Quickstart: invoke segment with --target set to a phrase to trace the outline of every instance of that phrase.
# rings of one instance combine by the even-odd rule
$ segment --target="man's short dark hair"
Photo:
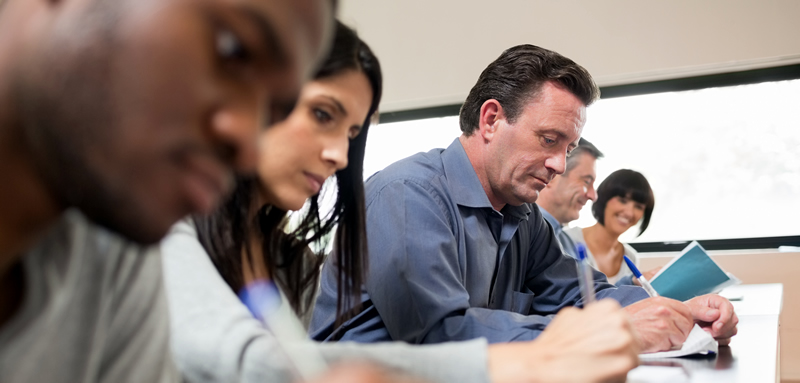
[[[566,176],[571,170],[577,166],[579,158],[583,155],[589,155],[596,159],[603,158],[603,153],[598,149],[590,142],[584,138],[580,138],[579,144],[570,154],[566,161],[566,169],[563,175]]]
[[[460,111],[460,125],[462,132],[468,136],[472,134],[479,125],[480,110],[485,100],[494,99],[502,105],[509,122],[513,123],[519,115],[525,103],[537,96],[545,82],[552,81],[566,89],[588,106],[599,97],[599,89],[586,69],[558,53],[532,45],[526,44],[513,47],[505,51],[482,72],[477,82],[471,90]]]

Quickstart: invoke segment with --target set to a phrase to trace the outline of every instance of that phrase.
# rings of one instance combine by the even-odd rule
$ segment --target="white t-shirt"
[[[609,283],[615,284],[624,278],[626,278],[624,283],[629,285],[633,283],[630,280],[633,274],[623,260],[617,273],[613,276],[607,275]],[[564,231],[576,244],[580,243],[586,246],[586,242],[583,235],[581,227],[573,227],[572,228],[564,229]],[[624,254],[629,257],[638,268],[639,265],[638,252],[629,245],[622,242]],[[587,245],[587,256],[590,262],[591,266],[597,269],[597,262],[593,255],[589,250]]]

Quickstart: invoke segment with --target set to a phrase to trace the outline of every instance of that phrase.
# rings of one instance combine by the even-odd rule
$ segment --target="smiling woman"
[[[647,180],[641,173],[626,169],[620,169],[608,176],[597,189],[597,200],[592,206],[592,212],[597,221],[595,225],[583,229],[576,227],[564,230],[575,242],[585,244],[590,263],[608,277],[609,282],[619,285],[629,285],[638,282],[631,277],[632,273],[623,263],[623,254],[638,264],[638,253],[630,246],[619,241],[619,237],[629,229],[640,223],[639,234],[643,233],[649,225],[655,203],[654,194]],[[649,276],[650,272],[644,274]]]

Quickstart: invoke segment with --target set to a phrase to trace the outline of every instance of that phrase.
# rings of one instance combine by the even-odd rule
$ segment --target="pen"
[[[638,280],[649,296],[654,297],[660,296],[645,278],[644,278],[642,274],[631,260],[627,256],[623,255],[625,261],[628,266],[633,273],[636,279]]]
[[[288,363],[296,381],[301,382],[311,380],[326,369],[327,365],[321,354],[305,347],[302,352],[288,345],[306,337],[302,330],[277,314],[281,305],[281,294],[277,287],[272,281],[264,280],[257,280],[247,285],[239,294],[241,300],[256,318],[261,321],[267,331],[272,333],[278,350],[282,353]],[[292,334],[303,334],[293,338]]]
[[[587,262],[586,247],[582,244],[577,244],[578,261],[577,264],[579,283],[580,288],[583,299],[584,307],[589,304],[595,301],[595,293],[591,267]]]

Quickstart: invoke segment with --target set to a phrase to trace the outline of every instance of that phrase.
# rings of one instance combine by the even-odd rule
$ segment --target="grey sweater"
[[[196,231],[191,224],[180,222],[161,245],[167,294],[171,313],[171,345],[176,364],[189,382],[290,382],[294,380],[291,368],[276,340],[249,311],[225,282],[198,241]],[[298,333],[288,346],[301,355],[321,354],[328,363],[350,360],[367,360],[405,371],[436,382],[488,383],[487,360],[487,342],[483,339],[465,342],[457,342],[428,346],[414,346],[398,342],[377,344],[339,343],[317,343],[307,339],[299,321],[286,304],[280,310],[286,322],[292,323],[286,331]]]

